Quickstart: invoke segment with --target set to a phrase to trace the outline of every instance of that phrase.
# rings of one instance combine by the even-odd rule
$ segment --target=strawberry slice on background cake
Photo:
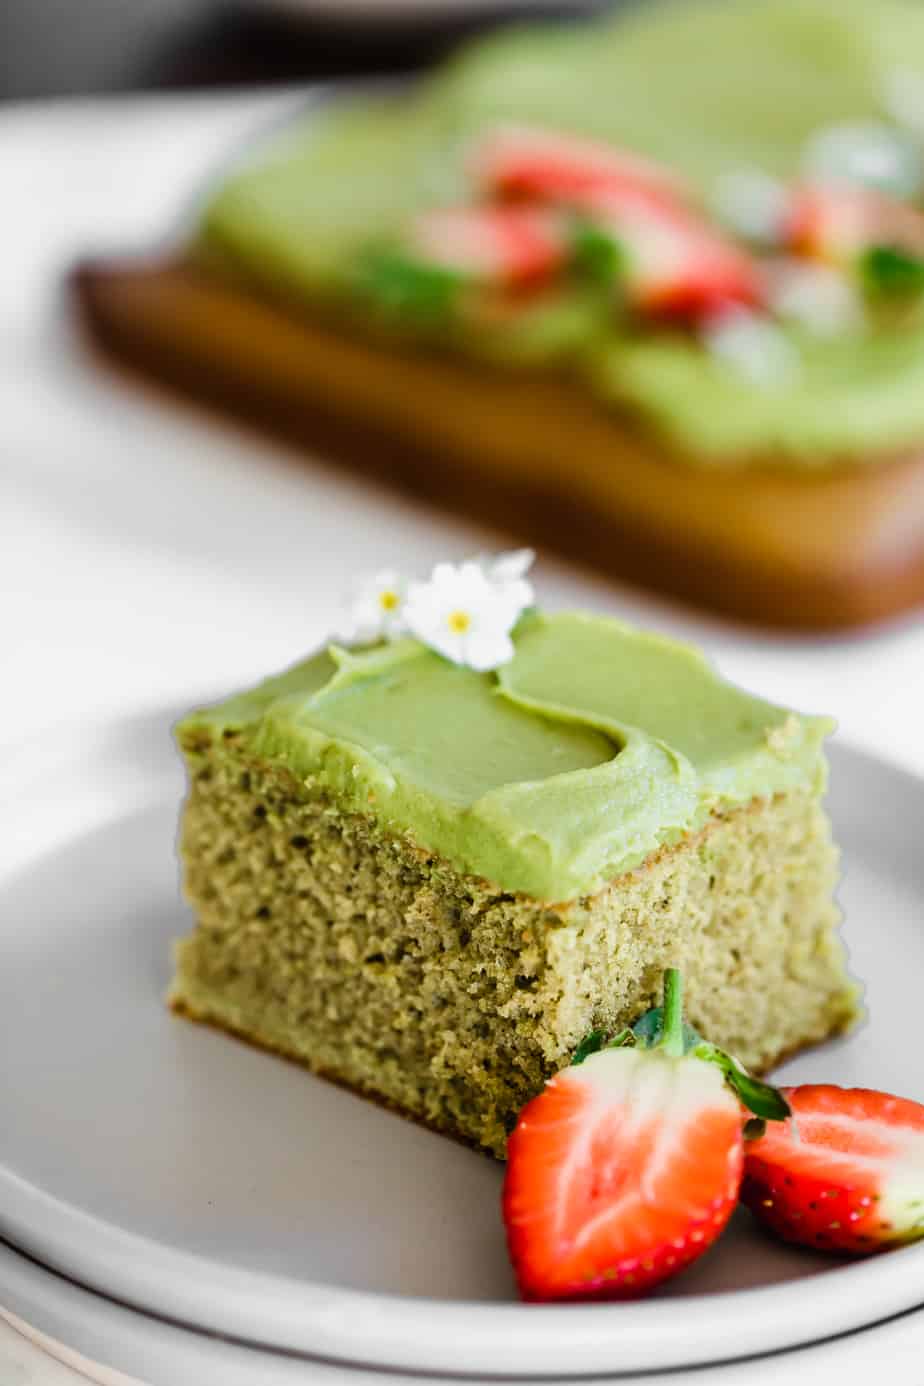
[[[419,214],[410,226],[406,239],[408,252],[428,264],[453,272],[475,283],[499,287],[518,288],[549,282],[565,265],[570,257],[569,238],[561,217],[553,210],[533,207],[440,207]]]
[[[575,214],[575,255],[579,267],[585,259],[588,240],[594,237],[598,253],[594,263],[608,265],[628,305],[640,314],[696,322],[734,305],[756,307],[764,301],[762,281],[754,258],[701,216],[681,181],[670,171],[636,154],[602,143],[544,131],[511,127],[501,129],[478,143],[470,163],[477,185],[489,195],[566,208]],[[599,252],[606,241],[613,247],[608,258]]]
[[[386,310],[422,320],[440,321],[457,313],[463,304],[471,304],[473,294],[529,294],[555,282],[572,258],[571,235],[557,211],[538,207],[479,207],[455,206],[430,209],[417,214],[396,240],[368,246],[357,264],[357,287]]]
[[[593,210],[601,225],[610,225],[612,238],[622,248],[624,292],[631,307],[646,316],[697,323],[713,317],[731,307],[761,308],[765,300],[765,285],[757,263],[749,253],[698,218],[607,207],[603,201]]]
[[[530,127],[504,126],[481,138],[471,152],[468,168],[479,190],[489,197],[572,203],[591,193],[609,192],[634,197],[640,204],[652,207],[683,204],[689,196],[680,177],[652,160],[601,141]]]

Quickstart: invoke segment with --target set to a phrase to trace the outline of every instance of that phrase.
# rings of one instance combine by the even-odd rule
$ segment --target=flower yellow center
[[[399,596],[395,591],[386,589],[379,594],[379,603],[382,609],[386,612],[393,612],[399,607]]]
[[[468,630],[471,624],[471,617],[467,612],[460,610],[450,612],[447,618],[447,623],[451,631],[456,634],[463,634]]]

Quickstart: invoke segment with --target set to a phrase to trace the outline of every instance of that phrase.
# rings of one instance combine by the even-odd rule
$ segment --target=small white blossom
[[[863,321],[862,305],[856,289],[847,275],[835,268],[783,258],[768,269],[768,297],[773,311],[782,318],[796,323],[818,336],[833,336],[855,328]]]
[[[894,197],[912,199],[919,195],[924,185],[924,168],[917,140],[905,131],[889,124],[871,121],[834,125],[821,129],[807,142],[803,157],[803,169],[808,176],[821,182],[844,183],[868,187]]]
[[[778,244],[784,236],[789,204],[789,195],[785,186],[779,181],[757,169],[739,169],[719,177],[713,192],[712,202],[715,213],[732,231],[748,240],[767,245]]]
[[[535,560],[535,552],[528,547],[500,554],[496,558],[478,559],[495,591],[497,600],[514,609],[516,620],[525,608],[533,604],[535,599],[534,588],[526,575]]]
[[[346,611],[344,620],[336,633],[339,638],[351,643],[366,643],[383,638],[392,640],[407,632],[404,614],[407,591],[407,584],[404,578],[392,570],[384,570],[361,580],[356,586]]]
[[[442,563],[437,565],[428,581],[409,584],[404,612],[407,629],[420,641],[452,662],[484,673],[510,661],[514,653],[511,632],[524,608],[532,602],[532,586],[523,576],[534,556],[528,551],[520,551],[492,561],[469,560],[458,564]]]
[[[708,322],[702,331],[702,339],[707,349],[715,358],[729,366],[753,383],[766,387],[780,386],[792,379],[799,366],[797,350],[780,328],[765,318],[746,309],[731,309]]]
[[[496,582],[506,582],[523,579],[535,561],[535,551],[528,547],[503,553],[492,559],[483,560],[489,578]]]

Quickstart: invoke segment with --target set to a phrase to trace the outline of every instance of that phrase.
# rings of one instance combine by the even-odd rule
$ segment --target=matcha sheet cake
[[[728,685],[694,649],[595,616],[507,611],[504,662],[473,656],[466,664],[401,630],[365,644],[331,645],[254,689],[188,716],[177,730],[190,775],[181,836],[186,890],[198,922],[178,947],[171,1005],[193,1019],[211,1022],[502,1157],[515,1114],[593,1029],[617,1030],[656,1002],[665,965],[684,968],[690,1022],[757,1072],[848,1025],[856,1007],[836,930],[836,853],[823,807],[826,719],[796,715]],[[458,635],[472,618],[451,599],[445,621]]]
[[[73,280],[82,316],[107,356],[370,477],[615,575],[760,623],[820,630],[878,621],[924,603],[924,6],[910,0],[650,0],[577,25],[525,24],[480,37],[416,84],[339,95],[252,144],[213,176],[164,249],[86,261]]]

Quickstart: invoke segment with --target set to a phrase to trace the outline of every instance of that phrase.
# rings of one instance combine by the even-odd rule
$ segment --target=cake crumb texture
[[[767,1071],[779,1058],[849,1026],[856,1013],[856,990],[847,977],[832,898],[837,862],[827,819],[814,793],[799,789],[713,815],[704,828],[593,894],[558,906],[543,904],[466,875],[362,814],[340,812],[323,789],[243,752],[233,736],[190,751],[190,787],[180,836],[187,894],[198,924],[179,944],[170,1004],[188,1016],[222,1026],[502,1157],[515,1116],[593,1027],[616,1030],[657,1002],[663,967],[676,964],[685,972],[689,1022],[756,1072]]]

